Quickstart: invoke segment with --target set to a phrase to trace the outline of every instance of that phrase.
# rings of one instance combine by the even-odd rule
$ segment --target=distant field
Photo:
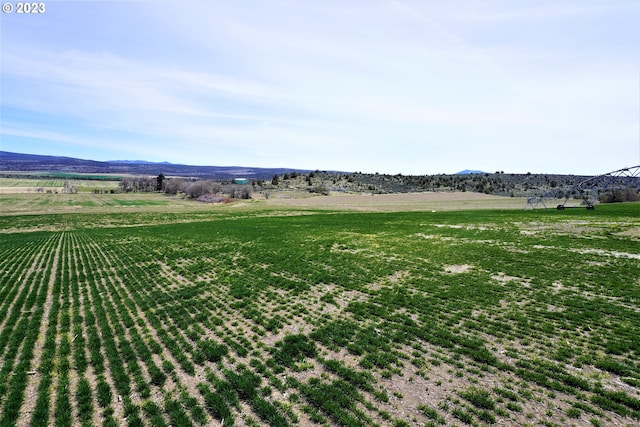
[[[493,209],[525,209],[526,199],[471,193],[424,193],[379,195],[339,194],[329,196],[309,195],[309,193],[273,192],[267,200],[262,194],[254,194],[254,199],[238,201],[227,206],[210,205],[156,193],[95,194],[91,192],[75,194],[64,194],[36,193],[32,191],[23,193],[7,192],[0,195],[0,214],[32,213],[99,212],[120,211],[123,207],[128,208],[138,207],[145,211],[147,207],[158,210],[178,211],[249,208],[253,209],[320,210],[395,211],[428,210]]]
[[[9,178],[0,178],[0,187],[4,187],[13,188],[17,187],[34,188],[41,187],[45,188],[56,187],[64,187],[64,179],[49,179]]]
[[[400,211],[423,210],[454,210],[485,209],[523,209],[526,205],[526,198],[497,196],[470,192],[434,192],[383,194],[371,195],[370,193],[354,194],[337,193],[330,196],[302,197],[290,197],[288,193],[282,192],[271,196],[266,201],[266,205],[292,208],[323,209],[339,209],[369,211]]]
[[[478,209],[486,198],[451,199],[448,211],[444,199],[380,199],[379,213],[368,201],[340,199],[345,210],[327,209],[332,198],[319,196],[294,207],[276,203],[277,198],[224,205],[205,205],[158,195],[42,195],[1,195],[0,229],[0,425],[105,425],[372,426],[457,425],[632,426],[640,421],[640,204],[599,205],[595,211],[569,210]]]
[[[2,178],[11,177],[15,177],[29,179],[51,179],[74,180],[92,180],[115,181],[119,181],[123,175],[119,174],[106,174],[84,173],[62,172],[56,172],[36,171],[32,172],[26,171],[1,171]]]
[[[160,194],[131,193],[125,194],[98,194],[90,193],[68,194],[61,193],[52,194],[46,193],[26,193],[16,194],[8,193],[0,194],[0,213],[6,214],[64,213],[79,212],[118,212],[124,209],[162,207],[181,207],[197,209],[202,206],[196,202],[179,200]]]
[[[53,176],[44,178],[36,177],[31,177],[27,174],[22,174],[26,177],[14,178],[0,177],[0,193],[17,193],[60,192],[64,189],[65,183],[70,181],[75,187],[78,192],[94,192],[95,190],[106,191],[113,189],[117,189],[119,181],[115,177],[107,176],[93,176],[94,179],[87,179],[87,175],[80,175],[76,174],[67,176],[62,175],[58,177]]]

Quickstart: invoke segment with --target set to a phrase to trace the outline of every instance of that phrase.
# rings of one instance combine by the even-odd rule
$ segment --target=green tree
[[[156,191],[160,191],[159,192],[164,190],[164,185],[166,178],[161,172],[156,179],[157,184],[156,187]]]

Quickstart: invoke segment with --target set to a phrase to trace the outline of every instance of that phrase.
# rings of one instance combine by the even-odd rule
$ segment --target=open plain
[[[241,425],[423,426],[432,425],[632,426],[640,421],[640,204],[598,205],[596,209],[524,210],[525,200],[468,193],[427,193],[404,195],[342,195],[299,198],[283,192],[261,199],[211,206],[158,194],[28,194],[0,194],[0,425]]]

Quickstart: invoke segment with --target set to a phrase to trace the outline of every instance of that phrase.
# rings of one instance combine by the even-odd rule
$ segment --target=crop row
[[[640,415],[640,343],[637,336],[637,287],[623,285],[638,279],[638,242],[623,235],[601,238],[603,223],[568,242],[562,233],[538,233],[540,220],[560,229],[561,217],[542,217],[540,213],[520,213],[520,223],[505,220],[502,213],[486,213],[472,224],[466,214],[327,214],[281,217],[216,217],[211,220],[130,227],[7,234],[0,244],[2,279],[0,300],[0,424],[61,425],[208,425],[213,423],[280,426],[313,423],[341,425],[407,425],[413,423],[439,423],[448,417],[463,423],[529,422],[540,413],[558,425],[586,416],[592,424],[634,423]],[[633,256],[608,255],[623,252]]]

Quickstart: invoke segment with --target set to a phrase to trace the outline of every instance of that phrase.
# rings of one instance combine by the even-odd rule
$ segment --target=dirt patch
[[[264,201],[265,205],[274,206],[308,208],[360,210],[371,211],[392,211],[425,210],[435,211],[442,210],[487,209],[521,209],[526,203],[526,199],[487,195],[482,193],[456,192],[449,193],[441,192],[426,192],[422,193],[407,193],[372,195],[368,194],[332,194],[328,196],[314,196],[302,198],[270,198]]]
[[[465,273],[472,269],[473,267],[472,265],[464,264],[460,265],[452,265],[444,266],[444,270],[446,273],[453,274],[458,274]]]
[[[507,275],[501,272],[497,273],[499,274],[493,275],[492,274],[491,278],[503,284],[513,281],[517,281],[519,282],[523,280],[523,279],[518,277]]]
[[[604,238],[604,236],[600,236],[605,230],[609,224],[604,222],[599,222],[579,220],[567,220],[550,223],[536,221],[527,223],[518,222],[513,223],[520,228],[520,234],[530,236],[542,233],[550,233],[562,235],[588,235],[592,238]]]
[[[582,254],[595,254],[605,256],[611,256],[616,258],[620,258],[639,259],[640,261],[640,254],[629,253],[625,252],[612,251],[608,251],[600,249],[572,249],[571,252],[576,252]]]
[[[633,227],[621,232],[614,233],[614,235],[622,237],[628,237],[632,238],[636,240],[640,239],[640,227]]]
[[[376,290],[376,291],[381,289],[385,286],[393,285],[398,283],[405,278],[410,276],[410,271],[397,271],[397,272],[382,278],[378,281],[369,284],[366,287],[371,290]]]

